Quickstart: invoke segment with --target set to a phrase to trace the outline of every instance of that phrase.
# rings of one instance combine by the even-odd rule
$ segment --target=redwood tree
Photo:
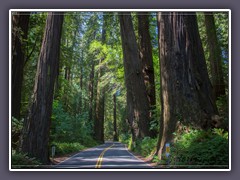
[[[101,81],[101,76],[103,76],[104,72],[104,67],[100,65],[103,62],[104,58],[103,56],[99,61],[99,63],[100,67],[98,72],[97,91],[96,103],[95,122],[94,130],[95,134],[95,139],[100,142],[104,142],[104,127],[105,109],[105,87],[101,87],[100,85]],[[106,25],[107,17],[105,13],[103,13],[103,17],[102,34],[102,44],[105,44],[106,42]]]
[[[114,103],[113,112],[113,116],[114,124],[113,122],[114,126],[114,130],[113,139],[114,141],[118,141],[117,126],[117,114],[116,99],[116,92],[113,96],[113,105]]]
[[[23,72],[25,60],[25,51],[26,43],[23,43],[26,41],[28,32],[30,14],[27,12],[15,12],[13,16],[12,17],[12,116],[18,119],[20,118],[21,98],[21,94],[23,78]]]
[[[211,127],[212,117],[217,114],[217,109],[215,103],[211,84],[209,79],[205,60],[202,45],[200,39],[195,13],[167,12],[163,13],[158,13],[159,45],[160,60],[161,82],[162,104],[162,117],[160,123],[160,129],[158,153],[160,159],[167,142],[171,143],[173,139],[173,132],[178,132],[183,130],[183,127],[190,127],[200,129],[207,129]]]
[[[149,13],[145,12],[138,12],[138,28],[139,44],[140,54],[140,58],[142,62],[142,69],[144,77],[144,81],[146,88],[149,105],[151,110],[149,113],[149,117],[152,118],[153,112],[155,108],[156,103],[155,90],[154,67],[153,69],[153,65],[152,48],[149,30]],[[157,132],[152,132],[152,135],[155,136]]]
[[[213,88],[215,99],[215,100],[222,95],[225,95],[225,87],[222,69],[221,49],[220,48],[217,37],[216,30],[213,13],[211,12],[205,12],[205,23],[207,36],[207,40],[209,49],[209,58],[211,74],[211,77]]]
[[[57,75],[57,69],[59,66],[59,58],[60,46],[61,32],[63,20],[63,16],[58,12],[49,12],[46,23],[44,36],[38,62],[37,71],[35,79],[35,83],[32,101],[29,111],[28,117],[25,119],[23,131],[22,146],[22,151],[32,157],[38,158],[41,162],[45,163],[49,163],[48,144],[49,142],[50,120],[52,108],[54,85]]]
[[[89,77],[89,82],[88,86],[89,94],[89,119],[90,123],[94,118],[93,117],[93,106],[94,90],[94,84],[95,68],[95,63],[92,59],[91,61],[91,71]]]
[[[142,70],[142,65],[139,57],[137,44],[130,13],[125,13],[124,14],[119,13],[120,27],[122,43],[124,62],[124,67],[125,81],[127,92],[127,117],[128,121],[131,126],[131,129],[133,137],[133,142],[137,139],[145,137],[150,135],[149,128],[149,106]]]

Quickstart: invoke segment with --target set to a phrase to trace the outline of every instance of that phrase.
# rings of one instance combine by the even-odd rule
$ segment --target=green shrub
[[[61,155],[69,154],[71,153],[80,151],[86,148],[86,147],[82,145],[79,143],[52,143],[56,146],[55,155],[58,155],[56,156]]]
[[[88,121],[88,112],[83,112],[80,114],[74,114],[74,115],[70,113],[65,110],[62,103],[56,100],[53,103],[53,109],[52,118],[51,116],[52,122],[50,136],[50,141],[53,142],[67,142],[71,143],[78,142],[83,145],[89,147],[91,147],[97,145],[96,141],[93,140],[93,124],[89,122]]]
[[[145,157],[147,157],[153,154],[156,150],[157,142],[157,138],[144,137],[142,140],[138,140],[136,143],[136,147],[132,149],[134,150],[132,151],[134,151],[140,154]]]
[[[129,134],[120,134],[119,137],[119,142],[120,142],[124,144],[129,144],[130,138],[131,140],[131,135]]]
[[[152,115],[150,122],[150,131],[155,132],[157,135],[159,132],[160,126],[159,122],[159,118],[161,115],[160,108],[155,107],[157,106],[152,106],[152,107],[151,111]]]
[[[127,146],[128,144],[128,149],[131,150],[135,147],[134,146],[132,136],[130,136],[130,138],[128,139],[128,143]]]
[[[146,137],[141,140],[137,140],[134,145],[132,139],[132,136],[129,134],[123,134],[119,135],[119,141],[122,143],[127,145],[129,149],[135,152],[140,154],[145,157],[146,157],[153,154],[156,150],[156,147],[158,138],[154,138]]]
[[[174,145],[172,145],[171,150],[171,155],[170,159],[171,165],[185,165],[188,167],[198,168],[201,167],[203,168],[208,167],[213,167],[217,168],[222,167],[226,167],[227,169],[229,159],[228,144],[228,132],[224,132],[223,130],[219,129],[215,129],[211,131],[196,130],[192,130],[188,133],[185,133],[176,137]]]
[[[13,117],[12,116],[11,124],[11,128],[12,140],[11,144],[12,142],[12,146],[15,150],[16,149],[19,147],[19,139],[23,126],[23,119],[19,120]]]
[[[27,154],[18,153],[14,151],[13,151],[11,159],[12,162],[11,163],[13,168],[28,168],[37,167],[41,165],[41,163],[34,158],[31,158],[26,155]]]
[[[145,137],[142,141],[140,146],[141,148],[141,152],[140,150],[141,155],[146,156],[152,155],[152,152],[153,154],[156,150],[157,142],[157,138],[155,138]]]

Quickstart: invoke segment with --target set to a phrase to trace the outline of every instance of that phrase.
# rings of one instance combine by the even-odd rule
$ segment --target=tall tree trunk
[[[23,78],[23,72],[25,60],[25,50],[24,52],[25,44],[24,42],[27,38],[29,22],[29,17],[30,17],[29,13],[25,12],[24,13],[20,12],[21,13],[17,13],[12,16],[12,103],[12,116],[18,119],[20,118],[21,100],[21,94]]]
[[[79,82],[80,88],[80,93],[79,108],[79,113],[82,113],[83,111],[82,107],[83,101],[83,92],[82,94],[83,90],[83,69],[81,61],[82,61],[83,57],[83,56],[81,53],[80,60],[80,84]]]
[[[93,119],[93,106],[94,90],[94,81],[95,67],[95,63],[96,62],[92,61],[91,66],[91,70],[89,80],[90,78],[89,83],[89,98],[90,96],[89,105],[89,121],[92,121]]]
[[[117,126],[116,110],[116,92],[113,96],[114,109],[113,110],[114,124],[114,136],[113,140],[116,141],[118,141]]]
[[[105,107],[105,87],[100,88],[99,83],[101,83],[101,77],[104,73],[104,67],[100,67],[99,69],[98,76],[97,91],[96,105],[95,124],[95,138],[100,142],[104,142],[104,125]],[[104,12],[103,14],[103,18],[102,35],[102,44],[105,44],[106,42],[106,19],[107,17]],[[104,58],[103,58],[99,60],[99,65],[101,66],[102,61],[103,63]]]
[[[220,48],[217,37],[216,30],[213,13],[211,12],[205,12],[205,23],[207,36],[207,40],[210,54],[209,58],[210,64],[211,73],[211,77],[213,88],[215,99],[215,100],[222,95],[225,95],[225,87],[222,69],[221,49]]]
[[[30,108],[28,116],[24,123],[22,145],[22,151],[32,157],[35,157],[44,163],[48,163],[49,161],[48,145],[49,141],[49,132],[51,123],[50,119],[52,111],[52,107],[54,87],[55,80],[57,76],[57,69],[59,62],[60,42],[61,36],[61,32],[63,20],[63,15],[59,15],[59,12],[49,12],[46,23],[45,31],[40,54],[38,64],[33,95],[33,101]]]
[[[163,116],[160,122],[161,131],[159,137],[159,141],[158,154],[160,159],[164,151],[166,142],[172,143],[173,139],[173,132],[181,132],[184,126],[187,127],[191,127],[199,129],[207,129],[211,127],[212,117],[218,113],[213,97],[212,87],[209,79],[205,60],[202,45],[201,43],[195,14],[176,12],[171,13],[158,13],[159,37],[160,68],[161,74],[161,84]]]
[[[95,133],[95,139],[100,142],[103,143],[104,141],[104,119],[105,105],[105,101],[104,86],[102,89],[99,84],[100,83],[101,83],[100,78],[101,78],[102,74],[102,68],[100,68],[98,74],[98,80],[99,82],[97,82],[97,92],[96,103],[95,120],[95,129],[94,127]],[[99,64],[101,64],[102,60],[99,60]]]
[[[142,66],[144,77],[144,82],[146,87],[147,93],[150,109],[149,115],[150,119],[152,118],[156,103],[155,86],[154,72],[153,63],[152,52],[152,48],[149,30],[149,17],[148,13],[140,12],[138,12],[138,32],[140,44],[140,57],[142,62]],[[151,134],[152,136],[156,136],[157,132],[152,131]]]
[[[144,82],[144,78],[142,72],[142,65],[139,57],[135,34],[134,33],[133,26],[130,13],[124,13],[124,15],[119,13],[120,26],[122,43],[124,63],[125,82],[127,90],[127,118],[130,125],[134,142],[136,140],[150,135],[149,128],[149,105],[145,86]]]

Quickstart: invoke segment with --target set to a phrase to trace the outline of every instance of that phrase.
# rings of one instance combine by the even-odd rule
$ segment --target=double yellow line
[[[114,144],[110,146],[104,149],[104,150],[100,155],[98,158],[97,162],[95,166],[95,168],[100,168],[102,163],[103,157],[105,152],[114,146]]]

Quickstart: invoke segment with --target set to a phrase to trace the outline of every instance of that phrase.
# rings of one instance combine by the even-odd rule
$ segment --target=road
[[[82,151],[53,167],[56,168],[82,168],[93,169],[97,168],[110,169],[128,169],[149,168],[147,169],[152,168],[152,167],[140,159],[139,159],[133,155],[133,154],[128,151],[124,144],[117,142],[106,142],[106,143],[99,146]]]

